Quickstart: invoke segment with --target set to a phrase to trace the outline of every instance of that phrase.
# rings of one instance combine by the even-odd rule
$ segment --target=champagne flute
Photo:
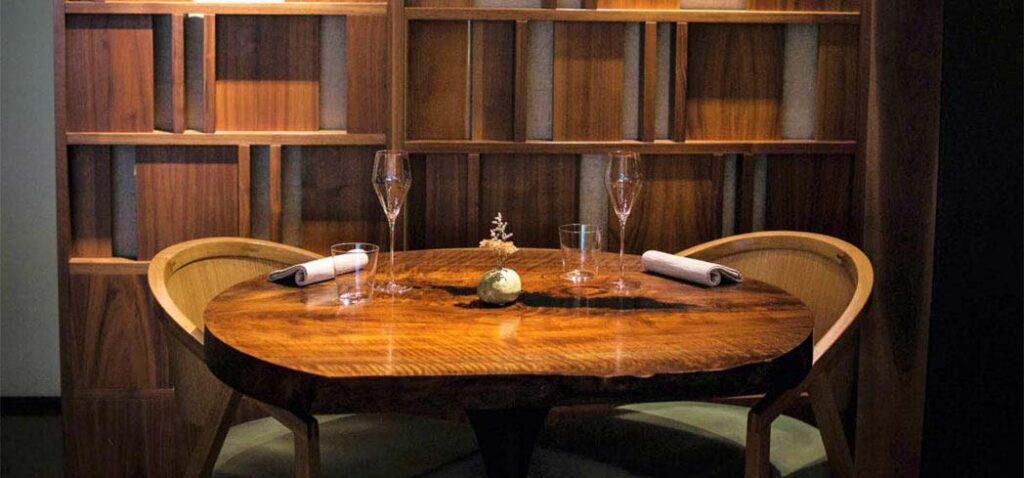
[[[390,266],[388,282],[379,286],[378,290],[393,295],[402,294],[411,290],[411,286],[399,284],[395,281],[395,227],[397,218],[405,201],[408,192],[412,184],[412,176],[409,155],[405,151],[382,150],[375,153],[372,182],[375,191],[388,221],[390,232]]]
[[[620,229],[619,274],[617,280],[612,283],[615,289],[621,291],[631,291],[639,288],[639,282],[626,280],[624,273],[624,246],[627,221],[641,189],[643,180],[639,155],[635,152],[615,151],[608,155],[605,183],[611,204],[619,221]]]

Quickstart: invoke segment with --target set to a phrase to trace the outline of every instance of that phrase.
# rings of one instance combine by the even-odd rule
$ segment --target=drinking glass
[[[643,179],[639,154],[635,152],[617,151],[608,154],[605,183],[611,204],[618,219],[620,227],[619,274],[617,280],[612,283],[615,289],[622,291],[634,290],[640,287],[638,282],[626,280],[624,272],[624,244],[627,222],[632,209],[641,190]]]
[[[372,301],[375,284],[375,276],[379,247],[373,244],[354,242],[356,243],[340,243],[331,246],[335,281],[337,286],[338,300],[342,305],[352,305]]]
[[[412,176],[409,155],[405,151],[382,150],[375,153],[372,183],[375,191],[388,221],[390,232],[390,258],[389,279],[387,283],[379,287],[380,291],[394,295],[402,294],[411,290],[410,286],[398,284],[395,280],[395,261],[394,257],[395,243],[395,228],[396,222],[412,183]]]
[[[567,224],[559,227],[559,232],[564,278],[572,283],[577,284],[584,282],[597,275],[599,271],[599,256],[602,246],[602,232],[600,226],[588,224]]]

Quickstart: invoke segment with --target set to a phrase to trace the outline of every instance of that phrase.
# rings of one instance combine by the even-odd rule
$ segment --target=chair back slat
[[[150,288],[162,311],[169,338],[168,345],[171,378],[179,405],[190,422],[199,425],[204,424],[218,390],[225,387],[206,367],[203,351],[204,310],[211,300],[225,290],[238,283],[283,267],[315,259],[321,256],[312,252],[278,243],[246,238],[208,238],[184,242],[164,249],[152,259],[148,272]]]

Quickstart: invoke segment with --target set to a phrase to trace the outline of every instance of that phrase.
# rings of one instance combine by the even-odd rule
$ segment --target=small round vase
[[[489,271],[482,276],[478,284],[477,290],[479,298],[488,303],[496,305],[504,305],[513,302],[518,298],[522,291],[521,277],[514,270],[501,267]]]

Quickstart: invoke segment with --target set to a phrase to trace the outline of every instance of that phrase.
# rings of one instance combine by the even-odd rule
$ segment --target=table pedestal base
[[[488,478],[525,478],[528,471],[534,444],[547,416],[549,408],[531,408],[527,409],[471,410],[466,412],[475,432],[487,472]]]

